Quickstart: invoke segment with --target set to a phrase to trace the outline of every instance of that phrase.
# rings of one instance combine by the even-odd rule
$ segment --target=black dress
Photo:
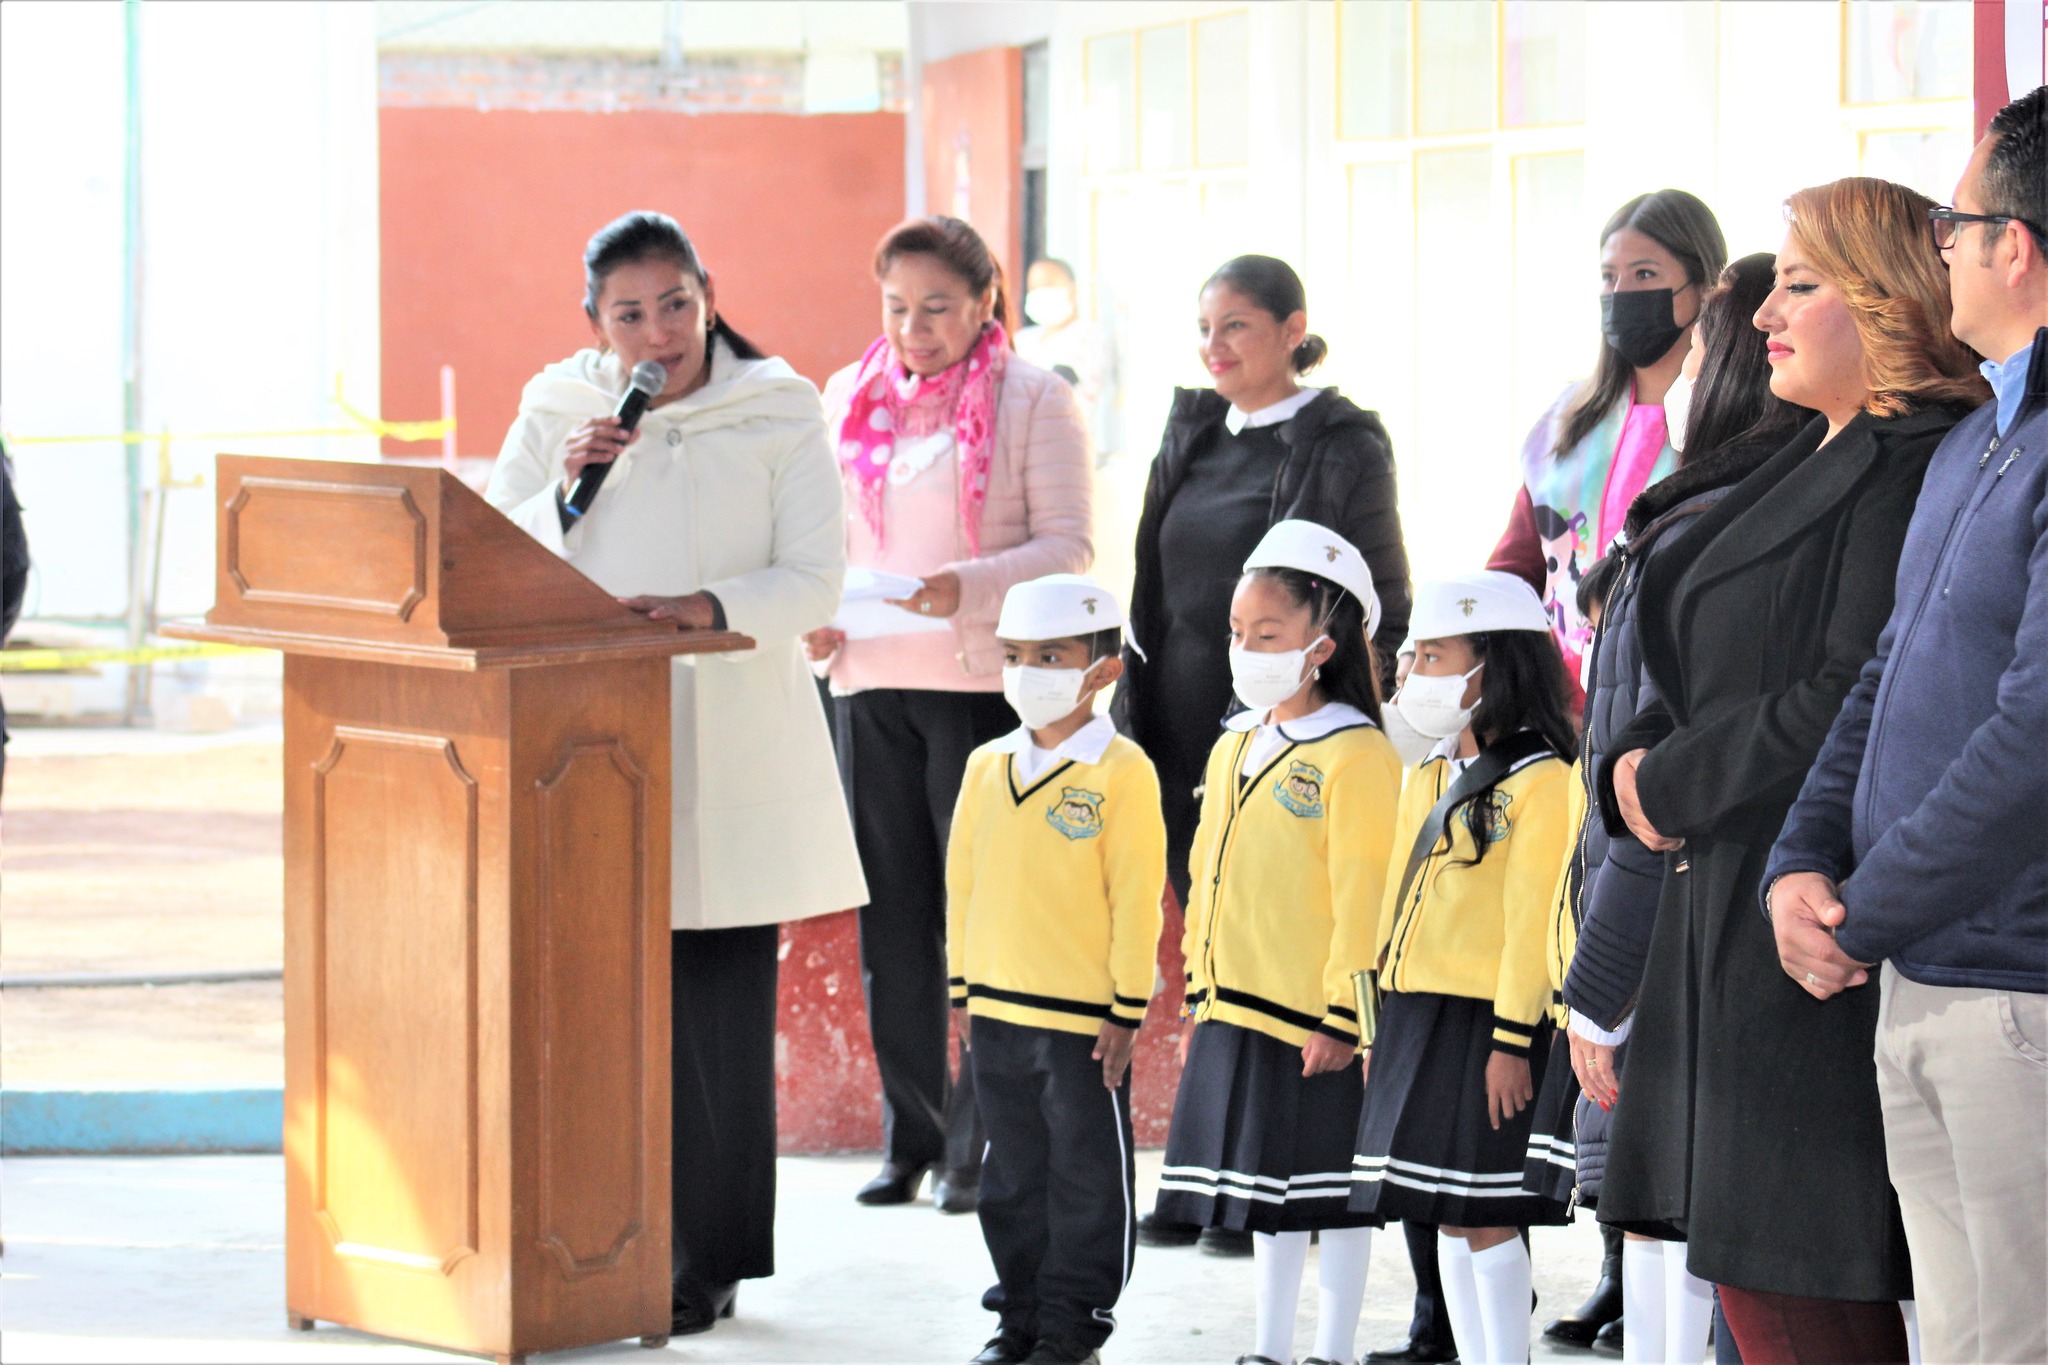
[[[1687,844],[1669,859],[1632,1032],[1624,1101],[1615,1111],[1599,1217],[1628,1230],[1686,1238],[1691,1272],[1721,1285],[1802,1297],[1873,1302],[1913,1296],[1907,1248],[1888,1174],[1873,1055],[1878,993],[1875,982],[1818,1002],[1782,971],[1758,887],[1772,843],[1843,700],[1869,659],[1891,608],[1899,551],[1930,456],[1962,410],[1932,407],[1893,420],[1860,415],[1822,450],[1819,418],[1645,566],[1638,603],[1638,639],[1657,698],[1612,740],[1598,773],[1599,816],[1618,831],[1611,770],[1618,755],[1647,747],[1638,775],[1639,798],[1652,825]]]
[[[1408,627],[1410,588],[1390,442],[1377,414],[1359,408],[1332,389],[1322,390],[1287,421],[1231,435],[1224,424],[1230,403],[1212,390],[1177,390],[1158,456],[1153,463],[1136,537],[1136,560],[1125,668],[1111,707],[1118,728],[1141,745],[1159,769],[1169,845],[1169,876],[1183,906],[1188,884],[1187,857],[1200,810],[1193,792],[1231,700],[1227,630],[1229,596],[1246,557],[1266,530],[1281,519],[1300,518],[1329,527],[1354,543],[1370,568],[1383,613],[1375,641],[1385,681],[1391,681],[1395,652]]]
[[[1275,425],[1220,434],[1196,453],[1160,523],[1159,558],[1172,569],[1161,581],[1165,628],[1156,642],[1148,642],[1152,699],[1162,718],[1146,751],[1160,773],[1163,812],[1169,834],[1168,867],[1177,892],[1185,905],[1188,856],[1200,805],[1195,793],[1227,712],[1232,708],[1232,684],[1228,660],[1230,603],[1244,563],[1268,529],[1274,479],[1286,452]]]

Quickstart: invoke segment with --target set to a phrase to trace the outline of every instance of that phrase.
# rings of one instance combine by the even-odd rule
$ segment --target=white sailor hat
[[[1055,574],[1013,585],[1005,597],[994,633],[1002,639],[1031,642],[1084,636],[1125,625],[1122,607],[1115,595],[1096,581],[1081,575]]]
[[[1435,639],[1505,630],[1549,631],[1552,623],[1534,589],[1521,577],[1504,571],[1484,570],[1445,579],[1419,582],[1415,588],[1414,603],[1410,619],[1410,631],[1416,639]]]
[[[1288,568],[1330,580],[1356,596],[1365,607],[1367,637],[1377,632],[1382,608],[1375,591],[1371,572],[1359,551],[1348,540],[1318,523],[1290,518],[1273,524],[1243,564],[1244,571],[1262,568]]]

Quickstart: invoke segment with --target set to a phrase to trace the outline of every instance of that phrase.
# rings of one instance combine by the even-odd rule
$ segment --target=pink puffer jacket
[[[980,556],[970,560],[961,528],[953,526],[956,560],[943,566],[959,575],[963,599],[955,617],[952,665],[930,677],[904,678],[898,669],[893,685],[945,690],[984,690],[999,673],[1003,662],[993,629],[1005,595],[1011,585],[1052,573],[1083,573],[1092,565],[1092,465],[1084,420],[1070,384],[1012,354],[1008,359],[996,410],[995,437],[980,531]],[[848,393],[858,366],[854,364],[833,375],[824,389],[828,437],[834,440],[846,414]],[[869,686],[858,663],[849,669],[844,650],[832,669],[833,682],[844,690]],[[870,660],[899,640],[914,643],[922,637],[906,636],[859,642],[859,653]],[[848,488],[849,519],[859,517],[857,489]]]

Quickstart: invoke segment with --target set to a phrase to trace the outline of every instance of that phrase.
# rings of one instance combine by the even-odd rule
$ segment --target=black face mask
[[[1601,297],[1602,328],[1605,338],[1631,367],[1639,369],[1652,365],[1670,351],[1685,329],[1674,321],[1674,290],[1664,288],[1612,292]]]

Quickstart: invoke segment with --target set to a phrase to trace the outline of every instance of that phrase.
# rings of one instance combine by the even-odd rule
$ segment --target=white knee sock
[[[1530,1355],[1531,1294],[1532,1268],[1528,1253],[1519,1236],[1513,1236],[1497,1246],[1471,1253],[1471,1266],[1476,1282],[1478,1303],[1487,1345],[1484,1359],[1494,1365],[1526,1365]]]
[[[1291,1232],[1276,1234],[1254,1233],[1253,1240],[1255,1283],[1255,1353],[1280,1362],[1290,1362],[1302,1276],[1311,1238],[1309,1232]]]
[[[1659,1365],[1665,1361],[1666,1331],[1664,1266],[1667,1248],[1662,1241],[1631,1238],[1623,1240],[1623,1348],[1626,1365]],[[1672,1247],[1682,1268],[1683,1246]]]
[[[1313,1356],[1342,1365],[1356,1365],[1355,1345],[1370,1261],[1372,1228],[1324,1229],[1319,1236],[1319,1311]]]
[[[1481,1317],[1478,1292],[1469,1243],[1463,1238],[1440,1232],[1438,1248],[1440,1282],[1456,1347],[1461,1360],[1479,1365],[1487,1359],[1487,1340]]]
[[[1703,1365],[1707,1348],[1707,1337],[1712,1318],[1713,1292],[1711,1284],[1691,1274],[1687,1267],[1685,1243],[1673,1242],[1663,1245],[1663,1296],[1665,1327],[1663,1359],[1667,1365]]]
[[[1908,1345],[1909,1365],[1922,1365],[1921,1343],[1918,1323],[1916,1302],[1912,1300],[1900,1301],[1900,1308],[1904,1322]]]

